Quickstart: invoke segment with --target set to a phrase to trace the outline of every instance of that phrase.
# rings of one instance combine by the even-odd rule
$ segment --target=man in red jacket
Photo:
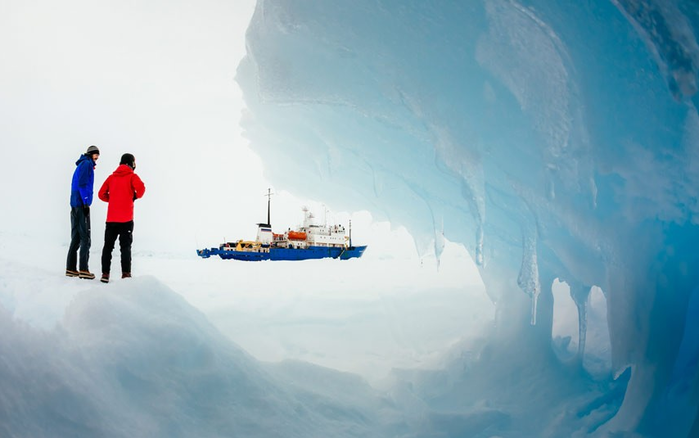
[[[117,237],[119,238],[121,257],[122,278],[131,278],[131,252],[133,225],[134,200],[142,197],[145,191],[145,186],[141,179],[134,172],[136,167],[135,158],[132,154],[126,153],[121,158],[120,164],[113,174],[109,176],[100,189],[98,195],[102,201],[108,202],[108,208],[106,221],[105,240],[101,259],[102,267],[102,273],[101,282],[108,284],[111,264],[112,254]]]

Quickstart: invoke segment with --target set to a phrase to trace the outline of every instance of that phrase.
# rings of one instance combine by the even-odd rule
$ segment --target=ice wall
[[[667,401],[687,323],[687,302],[698,284],[699,202],[699,123],[697,90],[699,9],[693,1],[623,0],[557,3],[535,0],[443,1],[361,0],[340,3],[315,0],[259,0],[247,34],[247,54],[236,75],[250,109],[244,124],[252,145],[264,161],[267,176],[277,185],[345,209],[368,209],[410,229],[420,252],[439,251],[442,236],[465,245],[479,266],[488,294],[498,307],[495,351],[519,340],[541,356],[549,354],[553,305],[551,285],[556,277],[567,282],[581,315],[581,356],[584,352],[585,301],[591,287],[600,286],[606,295],[613,366],[617,376],[630,367],[632,371],[622,407],[600,430],[656,433],[660,400]],[[692,408],[685,418],[687,432],[696,414],[697,392],[688,399]],[[695,380],[696,360],[683,376]]]

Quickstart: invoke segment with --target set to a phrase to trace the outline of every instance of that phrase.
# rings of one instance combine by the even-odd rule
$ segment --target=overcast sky
[[[214,236],[220,241],[224,216],[230,231],[260,219],[259,206],[264,207],[263,194],[269,184],[263,179],[261,162],[241,137],[238,122],[243,106],[241,93],[234,79],[236,67],[244,52],[244,34],[254,8],[254,0],[154,1],[149,2],[73,0],[61,2],[38,0],[5,2],[0,7],[0,49],[4,56],[0,70],[0,140],[5,168],[1,174],[0,194],[4,207],[4,231],[27,232],[53,238],[69,239],[69,183],[78,157],[91,144],[98,145],[102,152],[96,171],[95,190],[117,166],[121,153],[130,152],[137,157],[137,171],[148,186],[146,195],[136,208],[136,236],[141,239],[176,240],[201,232],[202,241]],[[102,235],[99,224],[104,221],[106,205],[97,200],[93,208],[93,240]]]
[[[196,248],[216,246],[224,239],[254,238],[257,223],[266,219],[266,188],[271,186],[277,194],[272,201],[272,225],[279,230],[301,224],[303,205],[308,204],[319,219],[346,224],[352,214],[355,244],[371,244],[366,256],[418,258],[407,230],[392,228],[389,223],[375,223],[367,212],[326,212],[323,203],[333,200],[308,200],[272,185],[265,177],[263,164],[242,136],[239,121],[245,106],[235,76],[237,65],[245,53],[245,32],[254,9],[254,0],[151,0],[147,2],[76,0],[4,1],[0,6],[0,124],[3,170],[0,174],[0,197],[3,207],[0,232],[31,236],[68,245],[70,235],[69,210],[70,182],[77,158],[93,143],[102,151],[95,173],[95,194],[126,151],[136,155],[137,171],[147,186],[145,197],[135,205],[135,251],[193,253]],[[93,259],[102,246],[106,205],[96,198],[92,210]],[[444,254],[468,257],[462,247]]]

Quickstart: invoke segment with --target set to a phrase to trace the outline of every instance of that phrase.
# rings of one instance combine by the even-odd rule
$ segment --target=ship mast
[[[271,197],[273,194],[270,188],[268,188],[268,192],[264,196],[268,197],[267,214],[267,222],[263,224],[263,223],[258,224],[258,226],[265,226],[269,228],[271,228],[271,224],[270,219],[271,221],[270,212]]]
[[[268,188],[268,192],[266,196],[268,197],[267,219],[267,225],[271,227],[270,214],[271,195],[271,190],[272,189]]]

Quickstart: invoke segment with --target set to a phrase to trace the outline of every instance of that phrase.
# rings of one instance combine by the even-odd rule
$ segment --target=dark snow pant
[[[81,207],[71,207],[71,239],[67,259],[66,270],[77,271],[76,267],[78,262],[78,249],[80,250],[79,261],[79,267],[81,271],[89,271],[88,267],[89,253],[91,245],[91,232],[89,211]]]
[[[115,222],[107,222],[105,232],[105,241],[101,259],[102,267],[102,274],[110,274],[112,254],[117,237],[119,238],[121,257],[121,265],[122,273],[131,273],[131,247],[133,240],[132,234],[134,225],[133,221],[123,223]]]

